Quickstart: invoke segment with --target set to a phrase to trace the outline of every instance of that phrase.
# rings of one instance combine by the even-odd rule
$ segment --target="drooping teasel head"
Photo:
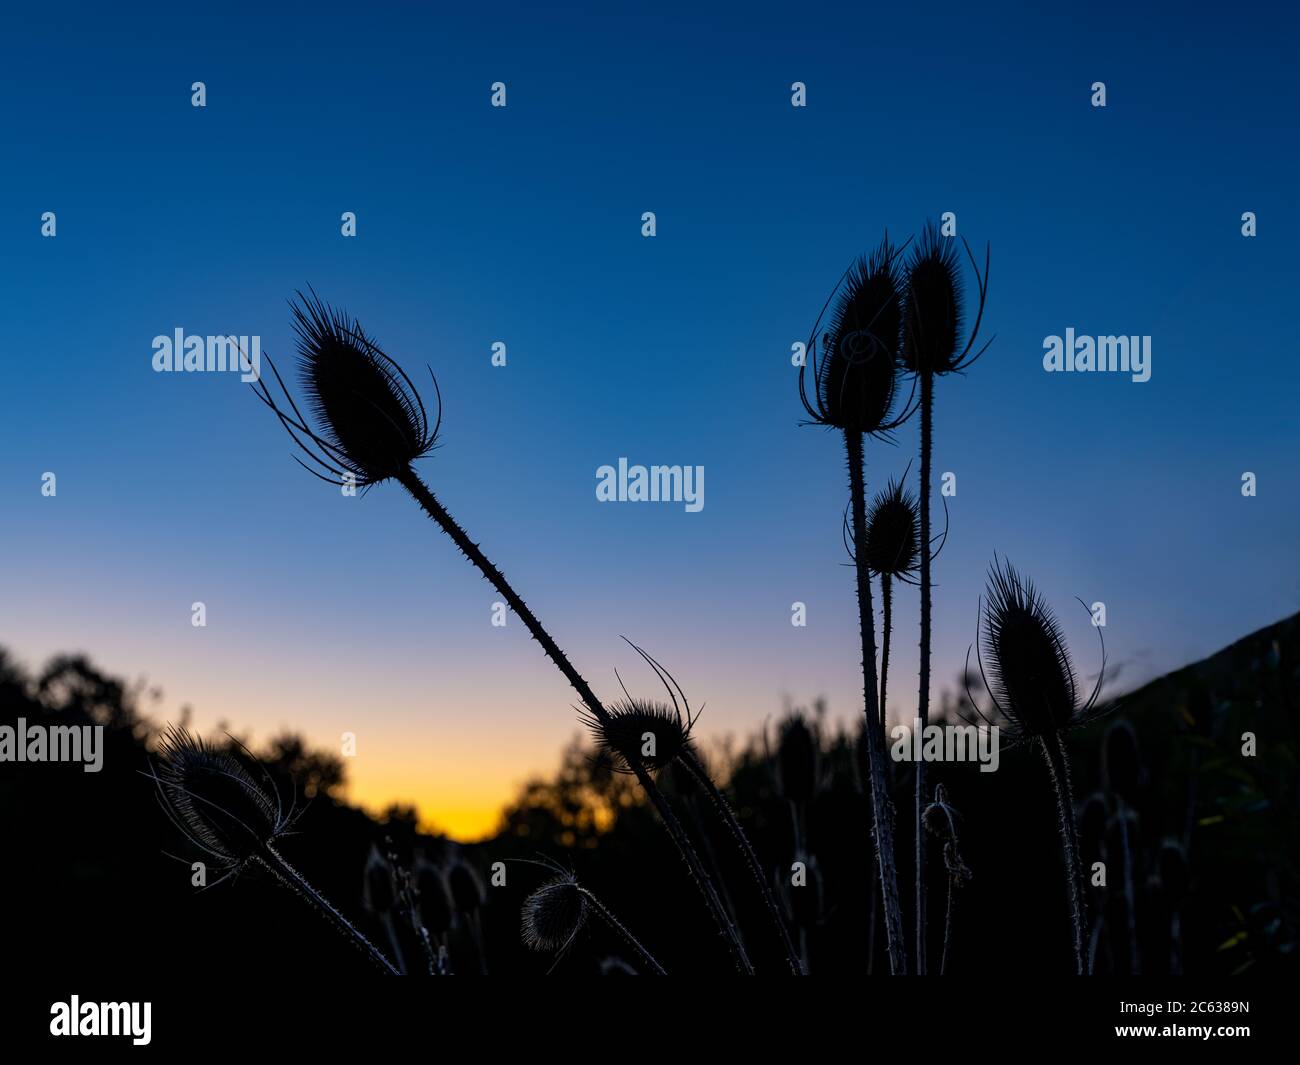
[[[569,873],[563,872],[546,882],[525,899],[522,911],[522,937],[526,946],[537,951],[561,951],[568,946],[586,922],[589,911],[589,903],[577,880]]]
[[[417,862],[415,873],[415,885],[419,917],[425,929],[435,939],[444,935],[451,929],[454,919],[452,899],[445,876],[438,866],[426,860]]]
[[[908,581],[920,563],[919,531],[920,526],[918,501],[914,493],[904,488],[902,482],[891,479],[884,490],[876,494],[867,512],[866,557],[864,561],[871,572]]]
[[[478,911],[485,903],[485,891],[482,881],[474,867],[462,860],[456,859],[450,866],[447,876],[447,882],[456,911],[462,914],[470,915]]]
[[[930,221],[908,257],[903,287],[900,362],[909,372],[938,375],[959,371],[979,357],[970,354],[978,334],[987,292],[988,262],[982,277],[965,241],[961,242],[975,274],[978,297],[977,317],[968,337],[964,337],[965,300],[962,257],[956,238],[942,236]]]
[[[1081,700],[1078,683],[1058,621],[1031,581],[1023,577],[1008,563],[996,561],[991,569],[982,614],[982,637],[979,664],[984,681],[1012,739],[1046,738],[1081,724],[1096,715],[1096,702],[1104,677],[1104,658],[1096,687],[1087,701]]]
[[[311,421],[294,401],[274,364],[267,360],[284,397],[277,402],[263,380],[254,385],[257,395],[274,413],[314,465],[306,468],[332,483],[348,483],[363,488],[401,474],[435,446],[439,423],[430,425],[422,398],[408,375],[367,335],[357,320],[323,302],[314,292],[291,303],[298,354],[298,371]]]
[[[591,731],[599,755],[608,757],[610,767],[619,772],[632,772],[632,765],[639,764],[649,771],[658,771],[672,764],[690,748],[692,731],[697,720],[682,689],[664,667],[641,648],[627,641],[654,671],[669,696],[671,703],[632,697],[624,686],[624,700],[605,703],[601,711],[588,707],[580,707],[580,716]]]
[[[815,734],[801,714],[795,713],[781,724],[777,748],[776,765],[778,789],[783,798],[791,802],[800,803],[811,801],[816,792],[819,776],[819,745]]]
[[[1141,782],[1142,767],[1136,732],[1127,720],[1117,719],[1108,725],[1103,736],[1102,753],[1102,763],[1103,779],[1110,793],[1130,804],[1136,803]]]
[[[818,343],[819,318],[808,344],[808,358],[800,370],[800,399],[813,422],[838,429],[872,434],[886,432],[903,420],[890,418],[897,390],[897,363],[901,316],[898,250],[891,245],[887,235],[875,251],[851,265],[832,298],[834,302],[830,324]],[[811,395],[806,372],[811,366]]]
[[[152,775],[163,810],[190,841],[226,871],[236,871],[252,860],[260,857],[288,830],[294,815],[284,810],[272,779],[229,752],[211,746],[182,727],[169,725],[161,734]]]

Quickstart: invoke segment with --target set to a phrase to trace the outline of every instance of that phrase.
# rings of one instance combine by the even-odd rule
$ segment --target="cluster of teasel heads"
[[[927,227],[920,239],[895,248],[888,240],[849,268],[824,308],[809,342],[810,360],[800,373],[800,397],[811,420],[844,435],[851,480],[846,539],[851,538],[861,625],[867,790],[891,973],[908,972],[885,755],[885,706],[894,581],[920,586],[921,660],[917,716],[928,721],[931,563],[936,554],[930,526],[930,466],[935,379],[965,370],[984,350],[975,350],[987,294],[988,257],[982,273],[969,249]],[[622,700],[602,701],[508,580],[414,470],[439,440],[441,394],[433,421],[414,381],[356,321],[311,293],[293,303],[301,403],[268,359],[278,393],[262,379],[253,388],[303,452],[299,463],[326,482],[368,488],[391,480],[400,484],[500,594],[577,693],[580,713],[614,767],[634,775],[676,847],[740,972],[755,973],[742,936],[711,875],[655,778],[670,766],[706,797],[744,861],[792,975],[805,973],[806,942],[795,948],[782,906],[727,799],[713,782],[690,736],[696,720],[684,693],[664,667],[641,648],[631,645],[662,683],[667,701],[633,697],[621,683]],[[1092,713],[1097,697],[1081,702],[1060,630],[1043,601],[1011,567],[994,562],[980,656],[991,660],[989,688],[1002,718],[1043,750],[1056,789],[1071,893],[1078,969],[1085,972],[1083,892],[1063,733]],[[251,770],[176,730],[163,741],[155,776],[164,806],[193,842],[234,872],[251,862],[264,866],[324,914],[386,973],[415,970],[389,960],[279,856],[275,846],[289,818]],[[552,877],[526,900],[523,936],[529,946],[562,953],[593,914],[617,934],[651,973],[664,969],[616,917],[569,873],[555,865]],[[969,876],[956,845],[957,815],[941,788],[928,800],[923,763],[916,763],[916,891],[914,972],[926,972],[926,830],[943,841],[950,886],[944,958],[951,932],[952,889]],[[864,439],[888,437],[919,408],[921,416],[920,493],[893,481],[867,505]],[[437,909],[411,876],[387,860],[388,889],[378,882],[369,889],[388,915],[404,913],[434,974],[447,971]],[[781,781],[795,817],[796,855],[804,855],[798,809],[811,782],[793,778]],[[884,617],[882,654],[878,671],[871,578],[881,582]],[[967,260],[975,275],[978,307],[968,329],[963,275]],[[793,749],[806,739],[791,731],[784,739]],[[912,394],[899,403],[908,378]],[[818,335],[828,308],[830,325]]]

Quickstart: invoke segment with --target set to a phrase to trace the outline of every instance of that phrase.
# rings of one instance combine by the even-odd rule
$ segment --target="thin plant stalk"
[[[920,610],[919,686],[917,716],[923,734],[929,720],[931,629],[931,534],[930,504],[933,397],[934,374],[923,370],[919,375],[921,384],[920,421]],[[915,764],[914,828],[915,846],[916,973],[924,977],[927,965],[926,858],[926,843],[922,820],[925,801],[926,765],[924,759],[918,759]]]
[[[607,909],[593,893],[579,884],[577,889],[606,924],[622,938],[650,968],[654,975],[667,975],[666,971],[653,956],[615,916]]]
[[[608,712],[584,679],[501,572],[471,539],[414,471],[409,467],[396,477],[403,486],[497,590],[569,682],[585,705],[602,722],[608,720]],[[702,864],[682,826],[655,782],[641,762],[629,758],[629,766],[661,818],[728,943],[739,968],[745,975],[753,975],[754,971],[736,926],[729,918],[707,871]]]
[[[946,975],[949,964],[957,881],[955,877],[950,875],[948,879],[946,907],[940,971],[941,976]]]
[[[873,607],[869,573],[867,568],[865,488],[863,438],[861,431],[844,430],[850,475],[855,549],[855,569],[859,607],[869,776],[875,825],[875,838],[885,915],[886,935],[891,975],[906,975],[906,962],[894,846],[892,807],[888,792],[880,728]]]
[[[879,700],[881,723],[881,741],[884,749],[888,749],[887,700],[887,687],[892,627],[892,576],[888,573],[881,573],[882,607],[882,637],[880,679],[880,695]]]
[[[716,786],[696,755],[689,748],[683,753],[682,760],[687,770],[712,801],[720,817],[729,830],[738,850],[744,858],[752,878],[759,890],[769,915],[778,933],[793,975],[805,975],[799,952],[794,947],[778,906],[751,845],[727,799]]]
[[[1077,827],[1074,814],[1069,766],[1063,738],[1059,733],[1041,737],[1041,744],[1057,799],[1057,809],[1066,863],[1066,869],[1071,901],[1073,936],[1076,967],[1076,975],[1085,975],[1088,971],[1086,963],[1084,890]]]
[[[262,847],[253,859],[265,868],[285,886],[296,893],[312,906],[341,933],[352,941],[385,975],[402,975],[399,971],[379,949],[326,899],[293,867],[270,845]]]

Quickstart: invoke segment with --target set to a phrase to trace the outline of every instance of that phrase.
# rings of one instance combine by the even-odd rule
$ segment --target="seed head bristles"
[[[271,359],[267,359],[288,409],[277,401],[264,381],[254,382],[255,395],[274,412],[288,433],[316,468],[296,458],[308,471],[332,484],[350,483],[363,489],[406,472],[412,463],[428,454],[436,445],[441,418],[441,402],[436,379],[429,370],[438,401],[438,416],[431,427],[420,393],[405,372],[365,333],[357,320],[326,304],[309,287],[310,297],[298,292],[298,302],[290,302],[298,344],[298,372],[308,407],[321,427],[318,433],[306,419]]]
[[[977,292],[977,311],[975,321],[964,346],[962,342],[965,297],[961,257],[952,238],[941,236],[932,221],[927,223],[908,260],[903,295],[901,365],[911,373],[939,375],[964,371],[982,355],[995,338],[990,338],[974,356],[970,355],[978,336],[986,303],[989,265],[989,249],[982,276],[965,237],[961,241],[975,277]]]
[[[821,337],[821,351],[816,340],[826,306],[815,323],[807,344],[808,353],[799,375],[800,399],[812,423],[872,435],[885,436],[911,416],[911,399],[897,418],[889,417],[897,394],[897,362],[901,322],[901,297],[897,263],[903,248],[893,248],[887,235],[875,251],[850,265],[826,305],[836,300],[829,329]],[[811,391],[807,372],[811,368]]]
[[[1021,576],[1009,563],[994,559],[985,600],[980,601],[981,639],[977,654],[978,669],[1001,722],[996,722],[983,712],[967,687],[967,694],[976,713],[986,725],[998,724],[1007,740],[1014,743],[1049,736],[1086,725],[1109,711],[1110,707],[1097,703],[1105,679],[1106,653],[1100,626],[1101,662],[1097,683],[1088,698],[1081,702],[1077,679],[1057,619],[1031,581]]]
[[[195,847],[211,858],[224,873],[218,883],[238,873],[250,863],[257,863],[311,906],[387,974],[399,976],[399,971],[374,945],[279,854],[274,845],[287,833],[295,815],[292,809],[286,814],[273,780],[240,742],[233,740],[261,773],[266,786],[261,785],[233,754],[217,750],[179,726],[168,726],[162,733],[158,751],[159,763],[150,767],[160,803],[167,816]]]
[[[867,511],[866,565],[872,573],[915,583],[912,575],[918,566],[920,553],[918,501],[914,493],[904,488],[902,481],[891,479],[884,490],[876,494]]]
[[[551,861],[544,859],[530,862],[553,871],[554,875],[526,898],[521,913],[522,940],[530,949],[556,953],[556,966],[571,946],[593,912],[637,954],[654,975],[667,975],[661,965],[597,897],[577,881],[572,872]]]

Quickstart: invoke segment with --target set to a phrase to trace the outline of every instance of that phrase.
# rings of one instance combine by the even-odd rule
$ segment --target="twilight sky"
[[[432,365],[445,398],[442,444],[421,472],[603,693],[615,693],[614,666],[635,689],[658,694],[619,634],[647,646],[706,709],[704,732],[745,736],[794,702],[825,695],[839,719],[861,712],[855,602],[839,528],[847,486],[840,439],[801,422],[790,355],[851,256],[951,210],[972,245],[993,245],[988,327],[998,340],[969,375],[937,386],[935,471],[957,474],[949,543],[936,566],[936,685],[950,687],[975,632],[977,600],[995,550],[1032,575],[1060,612],[1082,673],[1096,669],[1096,637],[1074,596],[1107,603],[1107,644],[1123,687],[1187,662],[1300,608],[1295,231],[1295,16],[1248,4],[1169,17],[1106,4],[1050,16],[1009,7],[658,4],[610,5],[374,5],[283,16],[251,4],[218,16],[190,6],[142,15],[58,7],[0,19],[4,164],[0,171],[0,281],[3,285],[0,641],[32,666],[57,650],[85,650],[105,669],[162,685],[169,713],[189,703],[201,728],[224,720],[260,739],[286,725],[335,750],[341,731],[358,733],[349,796],[369,806],[414,800],[429,823],[466,837],[490,831],[499,805],[577,731],[569,688],[515,619],[491,626],[494,592],[396,486],[348,499],[299,470],[284,434],[233,374],[154,374],[151,341],[158,334],[255,334],[282,365],[292,361],[287,297],[304,285],[347,307],[407,369]],[[1043,372],[1044,337],[1078,333],[1151,335],[1152,379]],[[705,467],[705,506],[597,502],[595,470],[619,460]],[[891,712],[908,717],[915,703],[915,593],[898,603]],[[916,451],[915,423],[867,454],[869,482],[902,472]],[[807,603],[808,627],[791,627],[792,602]],[[357,237],[340,235],[342,212],[357,213]],[[494,81],[507,84],[507,107],[489,106]],[[192,82],[206,82],[207,107],[191,107]],[[1106,82],[1107,107],[1091,107],[1092,82]],[[1257,474],[1258,496],[1242,498],[1242,472]],[[207,627],[191,626],[191,602],[206,603]],[[794,81],[807,83],[807,107],[790,106]],[[1244,211],[1257,213],[1258,237],[1241,236]],[[41,496],[43,472],[57,473],[58,496]],[[57,237],[40,236],[44,211],[56,212]],[[640,236],[644,211],[657,213],[657,236]],[[495,341],[507,344],[508,366],[490,365]]]

